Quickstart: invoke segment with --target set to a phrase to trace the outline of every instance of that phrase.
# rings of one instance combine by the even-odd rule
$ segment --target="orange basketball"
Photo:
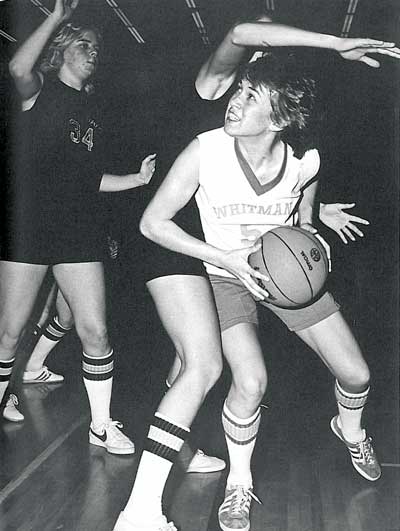
[[[329,266],[326,252],[320,241],[310,232],[297,227],[279,226],[260,237],[262,247],[257,251],[249,256],[249,264],[256,270],[264,274],[271,280],[267,283],[263,283],[260,279],[256,279],[261,287],[270,293],[270,298],[265,300],[276,306],[284,308],[293,308],[305,306],[313,301],[320,293],[328,276]]]

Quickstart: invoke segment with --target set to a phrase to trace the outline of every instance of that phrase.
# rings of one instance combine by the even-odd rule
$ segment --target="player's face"
[[[95,33],[91,30],[87,30],[76,40],[67,47],[64,52],[64,62],[63,67],[71,71],[76,76],[81,79],[85,80],[94,74],[97,67],[99,55],[99,44]]]
[[[251,84],[248,80],[244,79],[239,82],[237,90],[230,100],[227,109],[225,116],[225,132],[231,136],[237,137],[244,136],[259,136],[271,132],[273,124],[271,118],[272,109],[271,105],[269,89],[261,85],[256,87]]]

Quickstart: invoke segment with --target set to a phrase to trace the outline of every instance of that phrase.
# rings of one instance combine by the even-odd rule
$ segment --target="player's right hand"
[[[379,68],[380,65],[379,61],[366,55],[367,54],[379,54],[388,55],[395,58],[400,59],[400,49],[392,42],[379,41],[374,39],[360,38],[340,38],[337,45],[335,46],[336,50],[344,59],[362,62],[373,68]]]
[[[51,16],[55,18],[59,22],[57,23],[62,23],[68,20],[72,15],[74,11],[77,7],[79,3],[79,0],[56,0],[54,8]]]
[[[269,278],[258,271],[254,270],[248,263],[248,256],[260,249],[261,244],[256,242],[253,246],[229,251],[224,251],[222,258],[218,266],[224,269],[232,274],[242,282],[247,289],[251,292],[254,298],[258,300],[264,300],[269,298],[270,294],[260,286],[256,279],[259,279],[261,284],[269,282]]]

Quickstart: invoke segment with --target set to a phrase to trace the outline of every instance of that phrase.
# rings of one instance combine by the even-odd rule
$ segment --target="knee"
[[[366,363],[353,367],[342,377],[338,379],[340,384],[343,389],[349,392],[354,393],[362,392],[366,390],[369,385],[370,381],[370,372],[368,367]]]
[[[17,348],[22,332],[22,330],[10,327],[0,331],[0,348],[7,351],[11,352],[15,352]]]
[[[193,382],[193,388],[201,387],[201,391],[205,396],[219,379],[222,372],[222,360],[214,359],[206,360],[202,359],[201,363],[189,362],[186,363],[181,372],[181,377],[186,377]]]
[[[265,371],[259,373],[247,374],[246,375],[234,380],[234,386],[242,401],[246,403],[258,405],[261,401],[266,391],[267,385],[267,375]]]
[[[76,322],[76,330],[79,337],[82,343],[85,352],[90,355],[91,353],[94,354],[93,349],[97,351],[101,351],[101,355],[102,354],[109,350],[109,345],[107,329],[105,324],[88,322],[86,323],[80,323]]]

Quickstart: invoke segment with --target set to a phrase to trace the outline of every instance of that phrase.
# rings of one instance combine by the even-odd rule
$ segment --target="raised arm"
[[[78,4],[79,0],[56,0],[54,10],[32,34],[18,49],[9,63],[9,67],[10,73],[14,80],[17,90],[22,98],[26,100],[30,98],[40,90],[42,82],[35,68],[36,63],[50,37],[57,28],[64,22],[69,19]]]
[[[249,60],[251,53],[257,50],[265,50],[270,47],[287,46],[312,47],[330,49],[339,53],[344,59],[360,61],[377,68],[380,63],[365,54],[376,53],[389,55],[400,59],[400,49],[396,48],[394,43],[362,38],[342,38],[330,35],[313,32],[273,22],[267,16],[261,20],[237,24],[231,28],[219,46],[210,56],[200,69],[195,84],[200,97],[211,100],[221,97],[228,89],[234,81],[238,68],[242,62]]]

